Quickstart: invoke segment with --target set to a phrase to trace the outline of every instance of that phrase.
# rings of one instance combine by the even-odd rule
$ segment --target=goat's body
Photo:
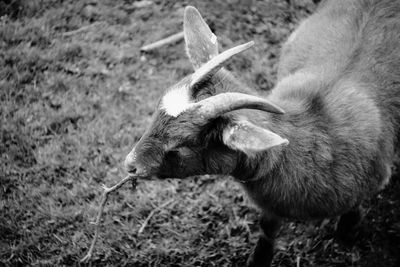
[[[264,211],[282,217],[309,219],[339,215],[357,206],[367,197],[378,191],[388,182],[398,137],[400,106],[400,1],[378,1],[357,0],[353,1],[326,1],[315,14],[301,24],[289,39],[283,48],[278,81],[269,98],[286,110],[285,116],[267,115],[259,115],[253,121],[290,140],[290,145],[283,149],[277,148],[265,153],[265,160],[249,161],[242,173],[248,173],[250,168],[256,169],[254,176],[244,184],[250,196]]]
[[[391,175],[391,169],[399,140],[400,110],[400,0],[332,0],[323,2],[317,12],[301,24],[284,45],[278,72],[278,82],[270,95],[264,98],[254,96],[255,92],[243,85],[222,68],[222,64],[233,55],[250,47],[251,43],[235,47],[219,54],[216,38],[194,7],[185,8],[184,29],[186,50],[195,72],[167,90],[161,101],[152,123],[125,161],[128,171],[144,176],[173,177],[183,178],[195,175],[210,174],[229,174],[241,181],[250,196],[262,211],[260,225],[263,233],[260,237],[247,266],[269,266],[272,260],[274,240],[281,218],[304,219],[314,219],[341,215],[337,229],[338,237],[348,237],[361,217],[358,207],[363,201],[377,192],[387,184]],[[174,100],[179,100],[181,104],[175,105]]]

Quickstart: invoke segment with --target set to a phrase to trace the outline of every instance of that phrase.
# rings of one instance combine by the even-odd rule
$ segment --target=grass
[[[0,2],[0,232],[0,266],[64,266],[77,265],[89,246],[94,230],[88,222],[94,219],[102,191],[101,184],[113,185],[125,175],[122,166],[123,159],[141,135],[149,122],[155,104],[164,89],[192,71],[181,43],[162,48],[152,54],[140,54],[139,47],[181,30],[183,9],[188,3],[196,6],[219,37],[222,49],[252,40],[256,41],[255,48],[235,58],[227,67],[248,84],[261,90],[268,90],[274,85],[280,45],[299,21],[315,10],[315,4],[310,0],[288,1],[253,1],[253,6],[244,1],[151,1],[149,6],[139,8],[138,1],[41,0],[23,1],[4,1]],[[242,189],[229,178],[207,176],[183,181],[140,181],[136,192],[126,187],[110,197],[93,260],[94,266],[243,266],[257,237],[257,211],[247,199]],[[282,266],[398,266],[400,246],[400,178],[393,177],[391,185],[367,205],[368,211],[362,226],[362,233],[354,247],[348,248],[336,243],[332,236],[335,219],[309,223],[288,221],[281,230],[274,265]],[[147,217],[157,209],[141,233],[139,231]],[[87,26],[83,31],[72,32]],[[156,209],[170,201],[164,208]]]

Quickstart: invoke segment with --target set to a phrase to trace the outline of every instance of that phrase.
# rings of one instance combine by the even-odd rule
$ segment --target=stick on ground
[[[140,51],[147,52],[154,50],[162,46],[174,43],[179,41],[184,38],[184,33],[182,32],[180,32],[155,42],[141,47],[140,50]]]
[[[174,199],[171,199],[171,200],[167,202],[152,210],[145,220],[142,225],[138,231],[138,235],[140,235],[144,230],[147,225],[152,217],[153,217],[156,212],[167,206],[173,202],[174,202]]]
[[[108,197],[109,194],[117,190],[129,181],[131,181],[135,188],[136,184],[136,177],[134,176],[127,176],[115,185],[109,188],[104,185],[102,186],[104,190],[96,219],[97,220],[93,223],[95,226],[95,234],[92,241],[91,245],[85,257],[82,258],[80,262],[86,262],[90,260],[92,256],[95,245],[99,235],[99,231],[101,219],[105,205],[106,205]]]
[[[69,36],[80,33],[89,29],[93,27],[96,27],[104,24],[104,22],[94,22],[94,23],[84,26],[78,29],[62,33],[63,36]]]

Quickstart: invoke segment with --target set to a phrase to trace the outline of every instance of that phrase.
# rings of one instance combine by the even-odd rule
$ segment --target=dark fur
[[[279,68],[279,82],[268,99],[279,105],[287,112],[283,115],[269,114],[264,112],[245,110],[236,111],[207,122],[197,116],[195,110],[184,113],[174,119],[158,110],[150,127],[137,146],[138,161],[133,164],[150,166],[149,173],[162,177],[185,177],[201,174],[229,174],[241,181],[250,196],[263,212],[263,228],[279,224],[280,218],[303,219],[313,219],[354,213],[361,202],[381,189],[390,176],[392,161],[397,146],[400,117],[400,2],[395,0],[334,0],[323,2],[315,14],[301,24],[295,33],[295,37],[284,45]],[[244,118],[289,140],[290,144],[285,147],[277,147],[250,157],[239,151],[233,151],[222,143],[222,130],[240,118]],[[226,91],[252,92],[223,70],[194,90],[193,95],[197,100]],[[250,262],[250,266],[267,266],[272,258],[272,247],[275,230],[261,238]],[[301,72],[313,74],[295,78]],[[260,252],[264,246],[267,256]]]

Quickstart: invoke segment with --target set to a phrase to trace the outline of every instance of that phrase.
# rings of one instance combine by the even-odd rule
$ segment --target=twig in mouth
[[[90,260],[92,256],[95,245],[99,235],[99,231],[101,219],[105,205],[106,205],[108,197],[109,194],[117,190],[129,181],[131,181],[135,188],[136,186],[136,181],[137,177],[128,175],[123,179],[115,185],[111,187],[107,187],[104,185],[102,186],[104,190],[99,208],[95,222],[91,223],[95,225],[95,234],[92,241],[91,245],[86,255],[82,258],[80,262],[86,262]]]

